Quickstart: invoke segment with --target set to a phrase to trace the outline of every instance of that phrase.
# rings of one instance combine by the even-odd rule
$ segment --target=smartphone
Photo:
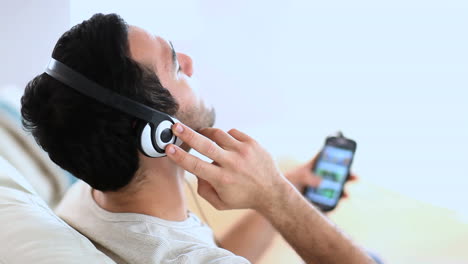
[[[357,145],[355,141],[344,137],[340,132],[338,136],[327,137],[325,144],[313,169],[314,174],[321,178],[319,186],[315,187],[307,186],[304,191],[304,197],[314,204],[320,209],[325,212],[333,210],[337,205],[342,195],[345,184],[349,177],[351,165],[353,160]]]

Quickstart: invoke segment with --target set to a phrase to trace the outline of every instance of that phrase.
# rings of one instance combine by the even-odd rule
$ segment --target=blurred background
[[[217,127],[227,130],[234,127],[243,130],[258,140],[278,161],[283,169],[308,161],[320,150],[326,136],[339,130],[359,143],[353,167],[361,180],[349,185],[350,198],[342,203],[330,216],[343,230],[364,246],[376,252],[389,263],[468,263],[468,254],[464,248],[468,235],[468,172],[468,33],[468,3],[462,0],[324,1],[295,0],[219,1],[213,0],[131,1],[51,0],[36,1],[28,0],[2,1],[0,9],[0,97],[17,104],[26,82],[44,70],[56,41],[64,31],[97,13],[118,13],[128,22],[171,40],[177,50],[193,57],[195,74],[203,95],[217,110]],[[261,263],[301,263],[293,251],[279,238]],[[203,202],[215,230],[222,232],[239,214],[235,212],[219,213]]]

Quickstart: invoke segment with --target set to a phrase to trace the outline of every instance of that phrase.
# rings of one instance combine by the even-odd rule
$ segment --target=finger
[[[340,196],[344,199],[350,198],[349,197],[349,195],[347,191],[343,191],[342,196]]]
[[[306,177],[306,181],[305,184],[312,187],[318,187],[320,184],[322,180],[321,178],[315,175],[311,175],[313,176]]]
[[[179,147],[170,143],[166,148],[166,152],[167,156],[175,163],[187,171],[199,177],[212,183],[216,182],[219,172],[220,168],[210,163],[204,161],[188,153]]]
[[[224,150],[213,142],[213,141],[202,135],[194,131],[190,128],[180,123],[177,123],[171,127],[175,135],[181,139],[185,143],[202,154],[213,160],[219,161],[224,155]]]
[[[355,174],[351,172],[349,176],[348,181],[355,181],[359,180],[359,177]]]
[[[219,210],[223,209],[224,208],[224,204],[220,198],[219,197],[216,191],[209,182],[206,181],[200,178],[198,178],[198,185],[197,190],[198,194],[206,200],[214,207]]]
[[[232,129],[228,131],[229,132],[227,133],[236,139],[243,142],[248,142],[254,140],[251,137],[244,133],[236,129]]]
[[[224,149],[236,149],[239,143],[239,141],[232,137],[232,136],[225,132],[220,129],[214,128],[205,128],[199,131],[201,135],[203,135],[212,140],[217,144]]]

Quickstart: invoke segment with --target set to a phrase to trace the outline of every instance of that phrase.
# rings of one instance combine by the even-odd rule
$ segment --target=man
[[[137,119],[80,94],[46,74],[39,75],[27,85],[22,101],[23,122],[53,161],[87,183],[79,183],[71,189],[58,209],[58,214],[72,226],[92,240],[98,248],[119,263],[247,263],[256,261],[277,229],[308,263],[372,263],[365,253],[344,236],[319,212],[311,206],[278,170],[269,155],[250,137],[236,130],[228,132],[210,128],[214,122],[214,111],[206,106],[188,84],[193,71],[190,56],[175,52],[170,43],[139,28],[127,25],[119,16],[98,14],[67,31],[57,42],[52,57],[99,84],[131,99],[178,118],[184,125],[177,123],[172,129],[186,144],[181,148],[171,145],[166,149],[168,158],[148,158],[138,151],[135,127]],[[185,169],[198,176],[198,193],[218,209],[248,208],[256,210],[237,223],[235,232],[230,232],[216,244],[211,230],[187,209],[183,189]],[[191,146],[215,161],[211,164],[203,162],[187,153]]]

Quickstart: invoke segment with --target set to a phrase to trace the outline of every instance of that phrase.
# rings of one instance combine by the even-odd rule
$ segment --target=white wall
[[[71,19],[72,25],[88,18],[95,12],[118,12],[129,22],[171,39],[177,48],[192,55],[195,62],[195,73],[202,83],[207,98],[214,103],[218,111],[217,126],[227,129],[234,127],[241,128],[254,136],[277,157],[287,156],[306,161],[320,148],[326,135],[339,129],[359,142],[355,168],[362,178],[403,194],[441,206],[468,213],[466,189],[468,182],[466,166],[468,162],[468,34],[468,3],[463,0],[336,1],[332,2],[299,0],[277,1],[221,1],[217,0],[177,1],[111,1],[71,0]]]
[[[38,74],[44,71],[53,48],[60,35],[69,28],[70,19],[69,0],[43,0],[39,1],[31,0],[17,0],[13,1],[1,0],[0,3],[0,72],[0,92],[3,97],[8,96],[16,97],[21,94],[28,81]]]

